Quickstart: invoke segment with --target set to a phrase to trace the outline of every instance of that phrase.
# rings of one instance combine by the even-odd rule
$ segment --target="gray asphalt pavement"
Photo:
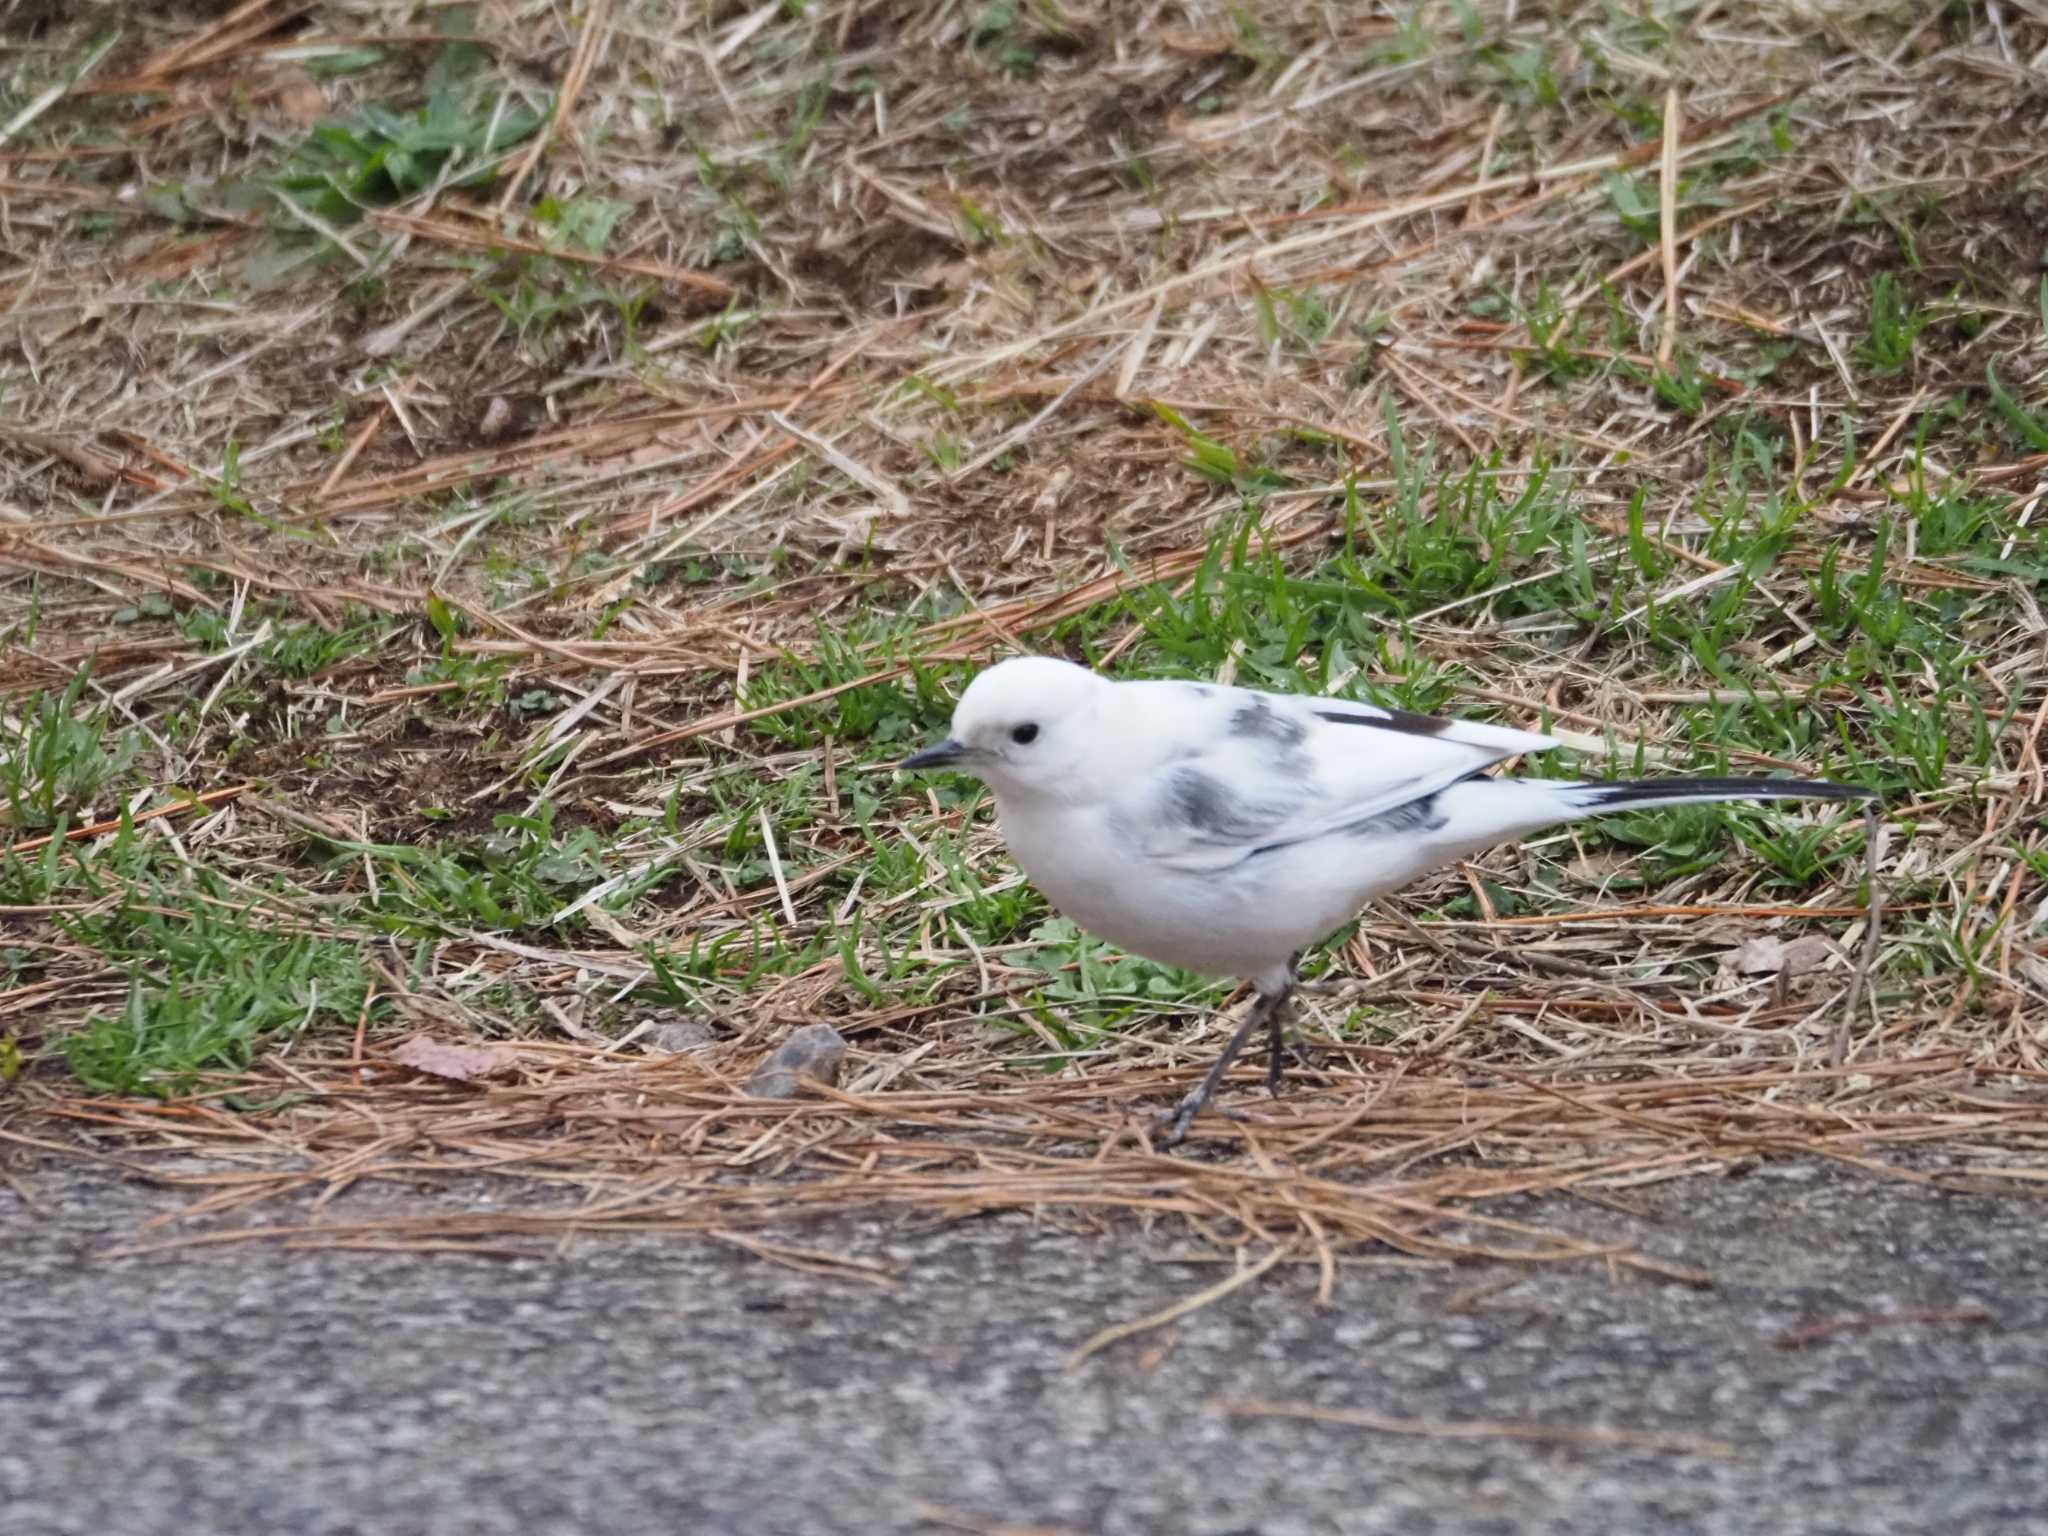
[[[851,1220],[791,1237],[900,1264],[889,1290],[803,1275],[714,1242],[595,1243],[545,1260],[315,1252],[246,1246],[113,1261],[95,1256],[172,1202],[156,1190],[54,1163],[17,1175],[34,1206],[0,1183],[0,1529],[12,1536],[266,1536],[884,1532],[1319,1533],[1890,1533],[2048,1532],[2048,1306],[2040,1205],[1954,1196],[1803,1166],[1637,1192],[1644,1218],[1585,1203],[1542,1206],[1542,1219],[1590,1237],[1620,1238],[1715,1276],[1706,1291],[1586,1264],[1542,1269],[1351,1266],[1319,1309],[1313,1268],[1282,1268],[1163,1331],[1118,1344],[1069,1373],[1068,1354],[1104,1324],[1150,1313],[1221,1278],[1218,1267],[1160,1261],[1159,1239],[1082,1241],[1014,1220],[930,1230]],[[1729,1442],[1733,1453],[1383,1433],[1349,1424],[1232,1417],[1215,1404],[1249,1398],[1408,1418],[1622,1429]],[[440,1198],[352,1196],[343,1215]]]

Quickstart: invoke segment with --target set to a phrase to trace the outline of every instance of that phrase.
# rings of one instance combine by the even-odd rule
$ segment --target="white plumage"
[[[1024,657],[1001,662],[976,676],[957,706],[949,739],[905,761],[905,769],[955,765],[989,784],[1006,845],[1026,874],[1056,908],[1090,931],[1140,955],[1197,972],[1251,979],[1258,1000],[1216,1066],[1173,1115],[1167,1142],[1177,1141],[1258,1022],[1269,1023],[1272,1081],[1278,1083],[1281,1015],[1297,955],[1352,919],[1366,902],[1481,849],[1563,822],[1648,804],[1771,798],[1847,799],[1868,792],[1813,780],[1669,779],[1612,784],[1489,777],[1484,771],[1507,758],[1554,748],[1550,737],[1482,723],[1438,719],[1356,702],[1180,681],[1114,682],[1059,659]]]

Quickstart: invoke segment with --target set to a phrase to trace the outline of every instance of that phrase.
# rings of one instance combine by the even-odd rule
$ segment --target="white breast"
[[[1138,955],[1204,975],[1253,976],[1284,963],[1291,954],[1316,943],[1356,913],[1349,891],[1287,884],[1292,859],[1260,860],[1221,876],[1166,869],[1120,854],[1105,813],[998,798],[998,816],[1009,850],[1027,876],[1057,910],[1093,934]]]

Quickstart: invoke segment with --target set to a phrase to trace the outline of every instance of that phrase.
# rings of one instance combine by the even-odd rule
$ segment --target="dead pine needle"
[[[1093,1355],[1120,1341],[1174,1322],[1218,1301],[1261,1278],[1293,1250],[1287,1246],[1276,1246],[1254,1263],[1239,1269],[1225,1279],[1147,1317],[1107,1327],[1094,1335],[1070,1355],[1066,1369],[1075,1370]]]
[[[784,916],[791,927],[795,927],[798,921],[789,883],[785,874],[766,805],[758,807],[758,818],[772,877]]]
[[[1869,983],[1880,950],[1883,903],[1880,874],[1888,833],[1874,801],[1865,806],[1866,880],[1869,893],[1863,941],[1829,1051],[1829,1066],[1839,1068],[1847,1065],[1858,1006]]]
[[[1678,266],[1676,240],[1676,210],[1679,149],[1682,136],[1681,96],[1675,84],[1667,90],[1664,106],[1662,146],[1659,181],[1660,236],[1659,243],[1665,291],[1664,320],[1657,357],[1659,370],[1668,371],[1671,366],[1679,328]]]

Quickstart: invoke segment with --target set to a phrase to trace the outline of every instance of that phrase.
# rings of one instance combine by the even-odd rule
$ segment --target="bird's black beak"
[[[934,745],[912,755],[896,765],[899,771],[920,770],[940,767],[952,764],[960,760],[967,750],[960,742],[950,737]]]

